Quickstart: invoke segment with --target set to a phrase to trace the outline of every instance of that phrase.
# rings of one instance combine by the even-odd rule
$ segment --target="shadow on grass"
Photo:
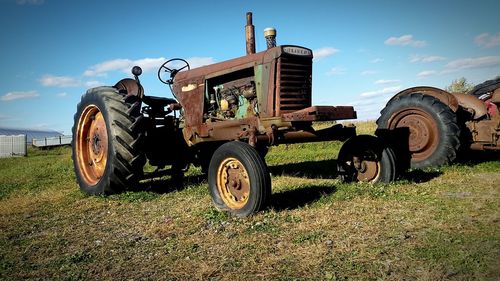
[[[338,176],[336,158],[330,160],[308,161],[297,163],[292,163],[270,166],[269,169],[272,175],[277,176],[285,176],[300,177],[314,179],[336,179]],[[271,207],[277,210],[290,209],[298,208],[315,201],[325,195],[336,192],[336,187],[314,186],[307,187],[273,194],[271,200]],[[206,175],[194,175],[186,176],[181,179],[169,176],[156,179],[143,180],[137,187],[128,191],[137,192],[149,192],[157,194],[165,194],[176,191],[180,191],[192,185],[197,185],[206,182]],[[440,170],[417,170],[403,172],[398,179],[418,183],[422,183],[427,182],[443,174]]]
[[[404,180],[406,180],[410,182],[419,183],[424,183],[429,181],[443,174],[443,172],[442,171],[434,170],[430,171],[428,170],[426,171],[418,169],[414,169],[416,170],[405,171],[401,176],[400,174],[399,179]]]
[[[333,179],[337,178],[338,174],[337,169],[337,160],[321,160],[319,161],[308,161],[297,163],[293,163],[270,166],[269,169],[272,175],[277,175],[290,176],[312,178]]]
[[[142,191],[151,192],[159,194],[164,194],[169,193],[175,191],[180,191],[193,184],[200,184],[206,180],[206,175],[194,175],[192,176],[185,176],[181,178],[169,177],[168,178],[150,179],[142,181],[138,186],[130,191]]]
[[[334,186],[308,186],[302,188],[294,189],[272,194],[269,207],[277,211],[296,209],[315,202],[323,197],[336,192],[338,189]]]
[[[309,161],[298,163],[283,164],[269,167],[270,171],[272,175],[302,177],[314,179],[336,179],[338,176],[338,172],[336,168],[337,164],[337,160],[333,159],[331,160]],[[411,182],[420,183],[427,182],[441,175],[443,172],[436,170],[421,170],[417,169],[403,172],[398,176],[398,180],[406,180]]]

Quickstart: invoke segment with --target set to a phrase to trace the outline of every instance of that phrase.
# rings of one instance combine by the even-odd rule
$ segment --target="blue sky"
[[[259,1],[240,0],[222,1],[168,1],[20,0],[0,0],[1,47],[0,58],[0,126],[30,128],[56,129],[69,135],[78,101],[87,88],[99,85],[112,85],[122,78],[131,76],[129,69],[136,63],[145,69],[141,78],[147,94],[172,97],[168,88],[156,79],[156,70],[164,60],[176,57],[184,58],[196,66],[238,57],[245,54],[244,28],[246,11],[252,11],[256,31],[257,51],[265,50],[262,29],[272,26],[278,30],[277,44],[292,44],[305,46],[314,50],[315,57],[313,69],[313,103],[328,105],[355,105],[360,120],[376,119],[388,99],[398,91],[411,86],[428,85],[444,88],[453,80],[462,77],[475,84],[500,75],[500,1],[479,0],[475,1],[427,1]]]

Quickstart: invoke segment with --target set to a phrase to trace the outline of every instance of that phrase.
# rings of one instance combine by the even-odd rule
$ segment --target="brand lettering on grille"
[[[287,46],[289,47],[284,47],[283,50],[284,52],[295,55],[310,56],[312,55],[312,52],[310,50],[303,48],[297,47],[293,47]]]

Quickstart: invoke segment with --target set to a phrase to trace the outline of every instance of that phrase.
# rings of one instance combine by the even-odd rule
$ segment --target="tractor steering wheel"
[[[189,64],[186,60],[178,58],[174,58],[169,60],[162,64],[158,71],[158,77],[161,82],[165,84],[169,85],[173,84],[173,80],[176,74],[187,67],[188,71],[190,68]],[[167,67],[167,63],[168,64],[175,61],[179,61],[179,64],[183,67],[177,68],[171,68]],[[169,78],[162,76],[162,73],[169,73]]]

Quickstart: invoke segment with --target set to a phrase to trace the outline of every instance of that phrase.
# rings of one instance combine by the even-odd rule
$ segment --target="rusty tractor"
[[[442,165],[450,163],[457,159],[457,155],[467,150],[500,151],[500,77],[478,85],[468,93],[450,93],[444,90],[432,87],[415,87],[404,90],[392,97],[382,111],[377,123],[379,130],[388,131],[406,130],[406,137],[404,131],[398,135],[405,137],[407,141],[400,142],[401,138],[392,138],[399,140],[399,144],[393,142],[393,147],[401,161],[402,165],[413,168],[422,168]],[[402,155],[408,155],[403,159]]]
[[[262,209],[267,204],[271,194],[271,178],[264,158],[270,146],[293,143],[337,140],[346,141],[340,150],[336,167],[332,167],[332,173],[338,173],[343,181],[382,182],[392,181],[396,175],[394,152],[376,137],[365,135],[356,136],[355,127],[336,124],[317,130],[312,127],[313,122],[352,119],[356,119],[356,113],[352,106],[311,106],[312,68],[313,53],[310,49],[293,45],[276,46],[276,30],[271,28],[264,30],[268,49],[255,54],[254,27],[252,23],[252,14],[248,12],[246,30],[246,56],[210,65],[192,69],[186,60],[177,58],[169,60],[159,67],[158,79],[169,87],[175,99],[146,95],[139,79],[142,71],[138,66],[132,68],[133,78],[122,79],[112,87],[98,87],[89,90],[83,95],[74,118],[73,137],[73,160],[76,177],[82,191],[88,194],[109,194],[122,191],[138,184],[140,180],[170,175],[174,178],[181,178],[190,165],[199,166],[208,177],[209,190],[215,206],[238,216],[246,216]],[[143,168],[146,162],[157,168],[154,172],[145,173]]]

